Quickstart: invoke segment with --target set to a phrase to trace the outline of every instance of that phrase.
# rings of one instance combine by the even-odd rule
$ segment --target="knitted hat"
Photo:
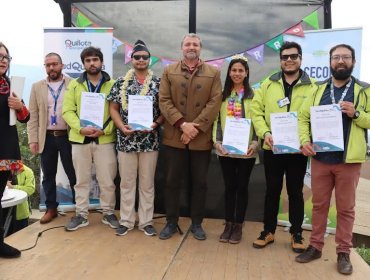
[[[131,55],[132,58],[134,54],[134,53],[140,51],[144,51],[148,52],[149,56],[150,54],[150,53],[144,42],[140,40],[137,40],[134,45]]]

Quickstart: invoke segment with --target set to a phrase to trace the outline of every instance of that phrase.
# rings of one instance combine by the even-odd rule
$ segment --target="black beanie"
[[[144,42],[140,40],[137,40],[134,45],[132,52],[131,57],[132,58],[135,52],[141,51],[145,51],[148,52],[148,53],[150,57],[150,53]]]

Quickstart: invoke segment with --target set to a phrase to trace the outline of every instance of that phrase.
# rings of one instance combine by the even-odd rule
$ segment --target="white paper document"
[[[314,150],[317,152],[322,152],[343,151],[344,149],[343,127],[342,122],[342,113],[339,104],[332,104],[330,105],[314,106],[310,108],[311,114],[311,126]]]
[[[282,113],[271,113],[270,116],[271,126],[271,130],[273,137],[273,153],[276,154],[297,153],[300,152],[300,145],[298,131],[298,123],[297,112],[286,112]]]
[[[11,78],[11,83],[10,94],[11,96],[13,92],[21,99],[22,99],[24,86],[25,81],[25,77],[13,76]],[[10,109],[9,121],[9,125],[12,126],[16,124],[17,119],[16,115],[16,111],[14,109]]]
[[[105,96],[103,93],[82,92],[81,98],[80,119],[80,123],[82,127],[95,127],[101,129],[103,128],[104,120]]]
[[[227,117],[226,120],[224,132],[222,145],[230,154],[234,154],[243,155],[247,153],[248,149],[251,123],[251,119],[230,117]]]
[[[129,95],[128,110],[128,123],[132,128],[134,130],[152,130],[151,126],[153,123],[153,96]]]

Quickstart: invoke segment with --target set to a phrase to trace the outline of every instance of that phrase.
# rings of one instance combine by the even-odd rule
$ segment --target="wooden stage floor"
[[[22,252],[21,258],[12,260],[0,259],[0,280],[35,279],[39,280],[48,279],[78,280],[91,279],[107,279],[154,280],[158,279],[175,280],[191,280],[202,279],[206,280],[227,279],[326,279],[369,279],[370,273],[370,268],[357,253],[352,252],[351,259],[354,266],[354,273],[350,276],[339,275],[336,270],[336,260],[334,236],[327,236],[322,258],[308,264],[299,264],[294,261],[296,254],[291,251],[289,241],[290,237],[283,227],[278,227],[275,243],[264,249],[256,249],[252,247],[252,242],[258,235],[262,227],[262,223],[252,222],[246,222],[243,231],[243,239],[241,243],[236,245],[227,244],[218,242],[218,237],[223,228],[223,220],[205,219],[204,226],[209,238],[205,241],[196,241],[188,230],[190,223],[189,218],[180,218],[180,225],[185,234],[176,234],[171,239],[163,241],[156,237],[145,236],[143,232],[136,229],[131,231],[125,236],[116,236],[114,230],[101,223],[101,213],[91,213],[89,217],[90,225],[74,232],[65,232],[63,228],[52,229],[43,233],[34,249]],[[60,217],[49,224],[41,225],[38,221],[20,232],[6,238],[6,242],[20,249],[28,248],[34,244],[38,233],[49,228],[66,224],[72,214],[70,213],[65,217]],[[155,220],[155,227],[159,232],[165,224],[164,217]],[[306,231],[303,235],[308,239],[310,233]]]

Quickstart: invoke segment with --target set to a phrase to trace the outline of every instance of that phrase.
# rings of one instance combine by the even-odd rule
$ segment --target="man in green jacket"
[[[252,243],[255,248],[263,248],[274,241],[274,236],[277,224],[277,218],[284,174],[286,178],[286,185],[289,201],[289,220],[291,224],[290,230],[291,238],[291,244],[293,252],[302,252],[305,248],[303,243],[302,230],[302,226],[304,215],[303,182],[306,171],[307,159],[304,155],[295,153],[285,154],[276,154],[273,152],[274,136],[271,131],[271,123],[270,118],[272,113],[298,112],[304,100],[311,95],[316,87],[313,82],[304,71],[300,70],[302,58],[302,50],[300,45],[294,42],[285,42],[280,49],[280,61],[281,71],[269,77],[255,92],[251,107],[252,113],[252,120],[258,137],[264,140],[263,144],[264,154],[264,161],[266,184],[266,188],[264,212],[264,228],[257,240]]]
[[[343,274],[351,274],[353,270],[349,256],[352,245],[352,232],[355,216],[355,194],[360,175],[361,163],[365,161],[367,145],[366,141],[367,129],[370,129],[370,85],[362,82],[351,76],[355,63],[355,51],[350,45],[341,44],[333,47],[330,51],[330,66],[332,77],[320,83],[315,93],[308,98],[303,105],[299,117],[299,130],[302,152],[307,156],[313,156],[311,163],[311,173],[313,202],[312,217],[312,230],[309,245],[305,252],[296,257],[297,262],[306,263],[321,257],[324,244],[324,237],[332,192],[335,188],[337,216],[337,223],[335,240],[337,244],[337,270]],[[312,143],[310,124],[311,119],[310,106],[330,105],[331,104],[339,104],[342,112],[342,117],[344,145],[344,151],[322,152],[318,153]]]
[[[28,197],[32,195],[35,191],[35,179],[33,171],[25,165],[23,165],[23,170],[17,175],[13,175],[13,179],[8,181],[7,186],[8,188],[21,190],[27,193]],[[31,213],[29,204],[27,198],[23,203],[16,205],[16,214],[13,218],[9,229],[8,234],[9,235],[18,231],[28,226],[29,217]]]
[[[92,177],[91,173],[93,162],[95,166],[96,174],[100,189],[100,203],[103,213],[103,217],[102,222],[113,228],[118,228],[119,224],[117,218],[114,213],[115,201],[115,186],[114,181],[117,171],[117,162],[115,150],[115,143],[116,137],[114,124],[110,116],[109,111],[108,102],[106,98],[109,93],[114,82],[106,72],[102,71],[103,61],[103,54],[99,48],[91,47],[87,47],[81,53],[81,60],[84,66],[85,70],[78,79],[71,81],[66,92],[63,103],[63,117],[70,128],[69,135],[69,139],[72,144],[72,157],[73,163],[76,173],[77,182],[75,186],[76,200],[76,216],[72,218],[65,228],[69,232],[88,225],[88,213],[90,186]],[[100,98],[104,98],[104,108],[101,108],[103,117],[103,124],[91,124],[91,122],[84,122],[80,117],[82,104],[83,94],[89,94],[90,98],[96,98],[97,103]],[[87,120],[84,121],[94,121],[95,119]]]

